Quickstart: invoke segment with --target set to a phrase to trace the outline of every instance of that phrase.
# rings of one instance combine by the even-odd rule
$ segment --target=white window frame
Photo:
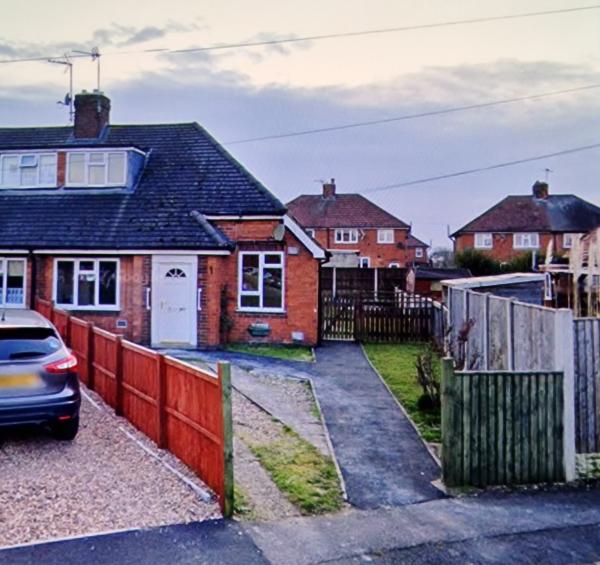
[[[517,232],[513,234],[513,249],[522,249],[526,250],[539,249],[540,241],[539,237],[539,233],[535,232]],[[525,238],[527,241],[525,244],[523,241]]]
[[[66,310],[89,311],[120,311],[120,284],[121,280],[120,271],[120,259],[109,257],[88,258],[84,257],[54,257],[53,282],[53,300],[57,307]],[[116,262],[116,286],[115,305],[99,304],[100,278],[99,268],[100,262]],[[95,294],[94,298],[95,304],[82,306],[78,305],[78,293],[79,287],[78,282],[81,262],[94,262],[94,273],[96,277]],[[58,262],[74,262],[73,278],[73,304],[62,304],[58,302]]]
[[[122,187],[127,184],[128,164],[128,151],[119,149],[112,150],[108,149],[104,149],[100,151],[74,151],[72,150],[67,152],[66,158],[65,187],[88,187],[92,188],[113,187]],[[108,158],[111,153],[116,153],[123,154],[123,183],[108,183]],[[104,155],[104,166],[105,168],[104,175],[105,183],[91,184],[89,181],[90,154],[97,154],[99,153]],[[71,159],[74,154],[80,155],[84,154],[84,180],[82,183],[74,182],[69,182]],[[97,165],[100,163],[92,163]]]
[[[390,262],[388,266],[388,268],[400,268],[400,264],[397,262]]]
[[[395,236],[394,229],[377,229],[377,244],[395,244]]]
[[[493,233],[489,232],[479,232],[475,233],[474,240],[474,249],[493,249]]]
[[[358,229],[354,228],[336,228],[334,234],[334,240],[336,244],[349,245],[358,243],[359,239],[359,234]],[[349,233],[349,241],[343,241],[344,233]]]
[[[26,304],[27,284],[27,259],[16,257],[0,257],[0,262],[2,265],[3,281],[0,289],[2,301],[0,305],[0,309],[20,309],[25,308]],[[19,304],[14,303],[10,304],[6,303],[7,293],[8,265],[8,261],[18,261],[23,263],[23,301]]]
[[[238,276],[237,293],[238,297],[237,306],[239,311],[244,312],[285,313],[285,299],[286,277],[285,254],[279,251],[244,251],[239,253],[238,258]],[[282,289],[281,287],[282,298],[281,307],[277,308],[267,308],[262,306],[263,298],[262,292],[263,286],[263,277],[264,269],[273,268],[281,268],[282,274]],[[242,290],[243,278],[243,258],[248,255],[259,255],[258,290],[254,291]],[[259,306],[255,307],[241,306],[242,296],[259,296]],[[265,263],[265,255],[278,255],[280,258],[280,265],[276,265]]]
[[[563,249],[571,249],[573,246],[573,242],[578,239],[582,235],[579,233],[563,233],[562,236],[562,245]],[[567,236],[569,239],[569,243],[567,246]]]
[[[371,266],[370,257],[364,256],[366,257],[359,257],[359,267],[362,268],[370,268]],[[362,264],[365,263],[367,264]]]
[[[42,188],[56,188],[58,183],[57,181],[58,167],[58,156],[57,152],[50,151],[40,152],[9,152],[0,153],[0,189],[15,189],[19,190],[23,189]],[[3,163],[5,158],[17,158],[19,171],[23,168],[34,168],[30,165],[23,166],[21,163],[25,156],[34,156],[36,160],[35,168],[37,169],[37,184],[21,185],[19,180],[19,185],[5,184],[1,175],[4,168]],[[42,157],[54,157],[54,179],[52,183],[40,183],[41,165]]]
[[[424,251],[422,247],[417,247],[415,250],[415,258],[423,258],[424,256]]]

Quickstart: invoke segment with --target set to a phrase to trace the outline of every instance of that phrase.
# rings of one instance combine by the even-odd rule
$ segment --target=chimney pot
[[[75,138],[91,139],[99,137],[105,127],[109,124],[110,108],[110,99],[101,92],[97,91],[89,93],[85,90],[75,96],[74,104],[75,108],[74,133]]]
[[[335,198],[336,190],[335,178],[331,178],[331,181],[328,183],[323,183],[323,198],[330,199]]]
[[[549,192],[549,186],[547,182],[544,182],[537,180],[532,187],[532,192],[534,197],[538,199],[544,199],[548,198]]]

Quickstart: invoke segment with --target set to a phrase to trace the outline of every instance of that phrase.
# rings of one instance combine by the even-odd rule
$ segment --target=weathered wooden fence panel
[[[193,366],[124,340],[119,336],[95,327],[91,324],[48,306],[48,302],[37,300],[38,310],[54,322],[67,344],[78,358],[81,379],[119,413],[163,448],[170,450],[199,475],[202,480],[218,494],[224,515],[231,516],[233,499],[233,470],[231,406],[231,386],[228,364],[219,364],[219,374],[215,375]]]
[[[534,373],[559,372],[563,373],[563,450],[568,481],[575,479],[575,403],[574,394],[575,364],[574,360],[575,346],[573,312],[566,309],[553,309],[460,288],[448,287],[445,293],[445,300],[448,307],[448,349],[459,367],[469,371],[500,371]]]
[[[600,453],[600,318],[581,318],[575,320],[575,409],[576,447],[578,453]]]
[[[342,295],[334,296],[328,293],[324,293],[321,300],[322,324],[321,335],[323,339],[338,340],[356,340],[364,342],[410,342],[425,341],[437,338],[440,342],[444,332],[442,306],[429,298],[400,291],[389,293]]]
[[[449,486],[469,486],[510,485],[562,481],[567,478],[564,451],[563,409],[564,403],[562,372],[454,372],[451,360],[445,359],[442,388],[442,455],[444,482]]]

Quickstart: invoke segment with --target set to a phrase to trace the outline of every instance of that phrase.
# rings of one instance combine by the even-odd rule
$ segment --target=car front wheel
[[[52,423],[50,427],[53,435],[56,439],[64,441],[69,441],[73,440],[76,436],[78,432],[79,424],[79,418],[78,416],[69,420],[56,422]]]

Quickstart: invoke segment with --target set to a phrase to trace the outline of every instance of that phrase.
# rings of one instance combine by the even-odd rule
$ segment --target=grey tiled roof
[[[71,127],[29,128],[0,128],[0,152],[4,149],[56,148],[86,145],[103,146],[135,146],[147,153],[147,163],[135,189],[130,191],[94,189],[85,190],[53,189],[30,191],[26,189],[0,192],[0,247],[47,249],[54,248],[107,249],[224,249],[233,246],[228,238],[208,223],[203,216],[222,215],[282,215],[285,211],[283,204],[237,162],[197,123],[148,125],[110,125],[99,140],[73,141]]]
[[[546,198],[536,198],[532,196],[508,196],[491,208],[454,233],[453,236],[468,232],[562,232],[585,233],[600,225],[600,207],[590,203],[574,195],[567,194],[563,195],[550,195]]]

